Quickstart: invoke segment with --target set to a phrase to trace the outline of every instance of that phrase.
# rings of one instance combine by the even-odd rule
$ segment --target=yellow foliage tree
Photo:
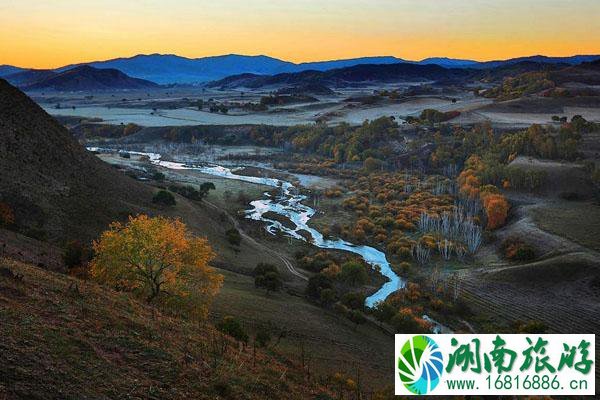
[[[134,217],[130,217],[127,224],[113,223],[94,244],[95,256],[91,263],[91,275],[100,282],[111,286],[118,290],[129,291],[149,302],[156,302],[192,317],[205,317],[212,299],[221,287],[223,277],[207,264],[215,257],[207,239],[192,236],[181,221],[161,217],[151,218],[145,215]]]
[[[498,228],[504,224],[507,218],[510,207],[510,205],[506,199],[502,194],[498,194],[487,192],[482,197],[484,207],[487,217],[487,225],[488,229],[493,230]]]

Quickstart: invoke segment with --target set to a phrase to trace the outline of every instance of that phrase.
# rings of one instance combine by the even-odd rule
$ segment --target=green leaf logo
[[[398,367],[400,380],[409,391],[414,394],[426,394],[432,391],[438,384],[443,371],[443,356],[436,342],[427,336],[420,335],[414,336],[405,343],[401,349],[398,359]]]

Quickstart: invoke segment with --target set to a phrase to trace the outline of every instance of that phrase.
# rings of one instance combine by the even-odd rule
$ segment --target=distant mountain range
[[[381,65],[386,64],[401,64],[433,65],[449,68],[489,69],[528,61],[549,64],[564,64],[575,65],[600,59],[600,55],[578,55],[570,57],[557,57],[535,56],[484,62],[468,60],[445,58],[428,58],[421,61],[410,61],[390,56],[372,57],[301,63],[294,63],[262,55],[256,56],[249,56],[232,54],[219,56],[198,58],[189,58],[173,55],[150,54],[152,55],[137,55],[132,57],[70,65],[53,70],[53,72],[62,72],[85,65],[101,69],[116,69],[132,77],[147,80],[161,84],[195,84],[218,80],[229,76],[249,73],[256,75],[275,75],[285,73],[296,73],[306,71],[323,71],[369,64]],[[4,77],[10,80],[10,76],[27,70],[3,64],[0,68],[0,77]]]
[[[547,63],[532,61],[520,61],[513,63],[506,63],[490,68],[456,67],[444,67],[434,64],[420,64],[404,63],[373,65],[360,65],[324,71],[308,71],[270,75],[242,74],[207,83],[207,87],[222,89],[230,89],[243,88],[256,89],[260,88],[272,90],[281,87],[305,87],[309,86],[334,87],[343,87],[381,83],[414,82],[422,81],[448,85],[472,82],[500,82],[506,77],[513,77],[529,72],[546,72],[561,71],[566,68],[575,68],[593,64],[589,63],[576,64],[576,66],[564,63]]]

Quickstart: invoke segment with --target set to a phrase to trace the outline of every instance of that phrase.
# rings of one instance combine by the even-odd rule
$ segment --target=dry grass
[[[372,389],[390,384],[393,380],[393,365],[389,362],[393,353],[393,338],[372,324],[356,326],[346,318],[335,313],[308,303],[304,298],[284,293],[272,293],[267,296],[264,290],[255,288],[253,278],[223,271],[225,278],[223,287],[216,299],[211,310],[211,317],[216,321],[227,315],[233,315],[240,319],[245,327],[251,332],[266,329],[274,337],[285,330],[287,334],[276,348],[294,361],[301,362],[301,348],[304,347],[305,361],[310,367],[314,374],[326,375],[338,372],[354,377],[358,370],[363,378],[363,385]]]
[[[210,325],[200,325],[165,315],[123,294],[114,292],[95,285],[6,259],[0,259],[0,365],[0,398],[15,399],[123,398],[140,399],[214,399],[313,398],[320,390],[316,385],[305,382],[305,378],[296,365],[281,357],[274,358],[259,350],[254,367],[251,348],[241,349],[237,343],[219,334]]]
[[[532,213],[534,221],[540,228],[544,230],[573,241],[581,245],[597,251],[600,251],[600,216],[600,206],[587,202],[557,201],[538,207],[532,208]]]

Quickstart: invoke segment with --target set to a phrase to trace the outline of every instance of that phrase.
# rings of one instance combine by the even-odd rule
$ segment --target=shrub
[[[503,251],[506,258],[512,261],[530,261],[536,258],[536,253],[534,247],[526,243],[520,239],[511,237],[506,239],[502,244],[501,247]]]
[[[379,302],[373,310],[373,313],[376,319],[383,322],[389,322],[395,315],[397,311],[395,307],[388,303],[384,301]]]
[[[361,293],[357,292],[350,292],[352,293],[347,293],[343,296],[341,300],[344,305],[351,309],[356,310],[361,310],[364,308],[365,300],[365,295]]]
[[[159,190],[161,191],[157,192],[153,198],[153,203],[169,206],[174,206],[176,203],[174,196],[169,192],[165,190]]]
[[[365,159],[363,163],[363,167],[366,172],[373,172],[382,169],[384,166],[384,162],[376,158],[372,157],[369,157]]]
[[[325,289],[332,289],[333,287],[332,280],[329,278],[321,274],[316,274],[309,278],[306,290],[306,294],[313,299],[320,300],[321,296],[321,291]]]
[[[217,329],[223,333],[234,338],[235,339],[244,343],[248,343],[248,335],[241,325],[240,321],[232,316],[225,316],[216,326]]]
[[[200,185],[199,190],[196,190],[193,186],[189,185],[185,186],[181,186],[173,185],[169,186],[169,190],[192,200],[200,201],[207,196],[210,190],[214,190],[215,188],[214,184],[210,182],[205,182]]]
[[[66,246],[63,253],[63,261],[65,265],[69,270],[75,267],[81,266],[83,262],[84,253],[84,249],[82,244],[78,241],[69,241]]]
[[[230,244],[236,246],[240,246],[242,238],[240,233],[239,232],[236,228],[232,228],[228,230],[225,232],[227,239]]]
[[[418,322],[412,314],[400,311],[391,319],[390,323],[397,333],[426,333],[429,331],[423,325]]]
[[[255,334],[255,342],[258,347],[266,347],[269,343],[271,341],[271,337],[269,333],[263,330],[260,331]]]
[[[347,318],[351,321],[357,326],[366,322],[366,319],[362,312],[361,312],[357,310],[352,310],[347,314]]]
[[[272,291],[276,291],[280,290],[283,285],[279,271],[275,265],[264,263],[259,263],[254,270],[255,282],[255,286],[266,289],[268,293]]]
[[[322,305],[326,307],[331,305],[331,304],[335,303],[337,295],[334,289],[322,289],[320,293],[320,301]]]
[[[349,261],[341,265],[341,272],[340,276],[342,281],[343,281],[350,286],[358,286],[363,285],[367,283],[369,279],[365,266],[361,263],[356,261]]]
[[[24,233],[26,237],[27,236],[33,238],[40,241],[46,241],[48,238],[48,234],[43,228],[37,227],[31,227],[27,229],[26,229]]]

